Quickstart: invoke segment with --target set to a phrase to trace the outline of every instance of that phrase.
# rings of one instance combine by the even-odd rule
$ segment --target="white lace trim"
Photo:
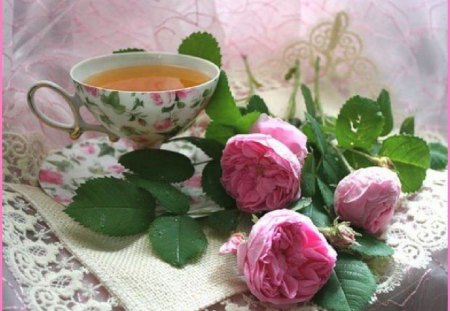
[[[116,298],[112,297],[95,276],[91,273],[73,256],[68,252],[51,231],[43,219],[23,196],[9,189],[5,189],[3,193],[3,258],[19,284],[23,292],[24,303],[29,310],[46,310],[103,311],[116,311],[123,310]]]

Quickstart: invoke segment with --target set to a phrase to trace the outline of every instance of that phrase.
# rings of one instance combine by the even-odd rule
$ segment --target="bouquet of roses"
[[[253,294],[262,301],[278,305],[285,305],[312,300],[323,307],[332,310],[361,310],[369,301],[376,289],[376,279],[366,263],[370,258],[392,256],[393,250],[378,237],[388,228],[401,192],[414,192],[420,188],[429,167],[446,168],[446,149],[437,143],[429,144],[414,135],[414,118],[409,118],[403,123],[399,134],[392,135],[393,123],[389,93],[383,89],[377,99],[354,96],[343,105],[337,117],[326,116],[322,111],[318,89],[320,64],[317,59],[314,92],[301,82],[298,62],[286,75],[286,80],[293,80],[293,90],[285,120],[273,116],[261,97],[252,94],[245,107],[238,107],[230,91],[226,74],[222,71],[215,91],[205,111],[211,120],[204,137],[181,137],[172,140],[185,140],[201,149],[209,158],[204,165],[201,183],[204,192],[223,209],[208,216],[206,225],[219,232],[229,234],[235,231],[240,220],[247,215],[253,215],[254,224],[249,233],[234,233],[219,251],[223,254],[236,254],[238,269]],[[123,179],[104,178],[91,180],[81,185],[66,212],[83,225],[97,232],[117,236],[136,234],[148,230],[152,248],[161,259],[179,268],[201,255],[207,245],[201,221],[188,216],[189,198],[173,185],[188,179],[194,174],[194,167],[188,158],[178,153],[159,149],[135,150],[122,156],[118,161],[129,171]],[[217,41],[208,33],[195,33],[184,40],[179,48],[179,53],[205,58],[221,67],[221,55]],[[303,120],[295,118],[297,90],[302,92],[307,111]],[[156,203],[166,211],[155,216]],[[256,81],[249,71],[251,81]]]

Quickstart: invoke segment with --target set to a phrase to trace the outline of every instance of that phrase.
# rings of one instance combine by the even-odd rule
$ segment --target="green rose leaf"
[[[261,113],[257,111],[253,111],[253,112],[248,113],[238,119],[236,124],[236,128],[239,132],[240,133],[245,134],[249,133],[250,130],[253,125],[258,119]]]
[[[221,53],[219,45],[217,41],[214,36],[206,32],[195,32],[190,35],[183,40],[178,49],[178,52],[181,54],[189,55],[197,57],[208,60],[215,64],[219,67],[221,67]]]
[[[305,115],[306,121],[310,128],[310,130],[313,136],[313,141],[317,146],[319,151],[323,154],[325,153],[325,149],[326,143],[325,135],[320,125],[315,118],[313,118],[310,114],[306,112]],[[306,135],[308,131],[304,131],[305,135]],[[308,140],[309,140],[309,136],[307,135],[308,136]]]
[[[371,272],[365,263],[349,255],[339,254],[336,266],[330,278],[323,288],[314,296],[313,301],[320,306],[328,310],[341,311],[362,311],[370,300],[376,289],[376,282]]]
[[[365,157],[359,154],[346,150],[343,154],[346,159],[351,166],[355,169],[363,168],[373,166],[374,164],[369,160]]]
[[[356,241],[360,245],[355,244],[351,245],[349,249],[354,252],[364,256],[379,257],[391,256],[395,251],[389,246],[382,241],[375,238],[371,236],[366,234],[361,235],[356,237]]]
[[[430,165],[430,153],[427,143],[420,138],[414,136],[404,135],[395,135],[384,140],[379,155],[388,157],[393,163],[402,184],[402,191],[407,192],[413,192],[419,190],[426,175],[426,171]]]
[[[130,152],[120,157],[119,162],[125,167],[142,177],[153,181],[168,182],[180,182],[190,178],[194,172],[194,168],[190,161],[190,159],[180,153],[159,149],[144,149]]]
[[[158,256],[164,261],[175,267],[183,267],[190,261],[200,256],[205,250],[207,246],[207,240],[200,224],[188,216],[185,215],[181,216],[163,216],[154,220],[150,227],[149,234],[149,238],[153,249]]]
[[[221,71],[218,83],[215,91],[211,99],[206,108],[206,112],[211,119],[221,124],[231,126],[235,126],[237,120],[241,118],[241,114],[237,106],[229,88],[228,81],[227,77],[224,71]]]
[[[411,117],[407,117],[402,123],[400,129],[400,134],[407,134],[414,135],[415,129],[415,119],[412,115]]]
[[[336,153],[336,151],[332,148],[328,147],[323,157],[322,163],[319,168],[319,175],[323,181],[327,183],[328,185],[332,185],[336,186],[339,181],[350,172],[341,159]]]
[[[353,148],[358,147],[366,149],[370,148],[376,141],[383,131],[384,121],[383,115],[380,111],[377,103],[372,100],[358,96],[354,96],[347,101],[342,107],[339,113],[336,123],[336,137],[340,146],[346,148]]]
[[[112,91],[108,96],[104,94],[102,94],[100,98],[104,105],[109,106],[118,114],[122,114],[126,111],[126,107],[120,103],[119,93],[116,91]]]
[[[302,210],[312,204],[312,200],[310,197],[306,197],[302,196],[302,198],[301,198],[291,205],[288,209],[298,212]]]
[[[329,215],[326,211],[322,199],[316,196],[312,198],[312,204],[310,204],[300,210],[300,213],[310,218],[314,224],[316,226],[320,228],[322,227],[326,227],[331,225],[331,220]]]
[[[210,161],[205,167],[202,174],[202,187],[204,192],[216,203],[220,206],[228,209],[236,206],[235,200],[227,194],[224,188],[221,183],[220,179],[222,174],[221,166],[219,161]]]
[[[205,138],[217,141],[225,145],[228,139],[236,134],[236,130],[232,127],[227,126],[217,123],[219,122],[211,121],[208,126],[205,134]]]
[[[377,99],[377,103],[382,114],[384,118],[384,122],[383,129],[381,133],[381,136],[385,136],[387,135],[392,131],[393,127],[393,118],[391,106],[390,96],[388,92],[384,89],[380,92],[380,93]]]
[[[314,155],[313,153],[310,153],[306,158],[302,168],[301,179],[301,188],[302,196],[305,196],[310,197],[314,196],[316,189],[316,171]]]
[[[96,232],[114,236],[123,236],[136,234],[147,230],[154,217],[155,202],[151,195],[125,180],[110,178],[90,179],[78,188],[71,204],[66,208],[65,212],[71,217],[82,225]]]
[[[428,144],[430,151],[431,157],[431,161],[430,168],[436,170],[443,170],[447,167],[448,157],[448,151],[447,147],[439,143],[430,143]]]
[[[258,112],[268,114],[270,114],[269,110],[266,104],[263,99],[260,96],[256,95],[251,96],[251,97],[247,106],[246,113],[253,112]]]
[[[328,185],[319,178],[317,180],[318,187],[322,196],[323,200],[325,204],[329,209],[333,206],[334,202],[334,194],[332,190],[330,189]]]
[[[235,230],[238,224],[240,211],[234,209],[232,210],[227,210],[215,212],[208,216],[208,225],[213,229],[222,234],[230,233]]]
[[[211,158],[213,159],[220,160],[224,147],[225,146],[216,140],[196,137],[181,137],[174,139],[170,140],[171,142],[173,141],[177,141],[184,140],[189,142],[199,148],[207,155]]]
[[[315,118],[316,116],[315,105],[310,89],[304,84],[302,84],[301,87],[301,91],[304,99],[307,112],[313,117]]]
[[[168,183],[154,181],[143,179],[138,176],[134,175],[127,175],[127,179],[131,182],[137,186],[150,193],[159,203],[163,207],[167,210],[173,213],[178,214],[186,214],[190,207],[189,197],[183,193],[178,189]]]

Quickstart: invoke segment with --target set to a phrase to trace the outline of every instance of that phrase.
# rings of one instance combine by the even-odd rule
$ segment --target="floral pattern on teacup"
[[[174,102],[175,98],[175,92],[166,92],[164,93],[151,93],[149,94],[150,98],[155,105],[159,107],[164,106],[169,106]]]
[[[98,88],[90,86],[85,85],[84,88],[84,90],[92,96],[97,97],[99,96],[100,92]]]
[[[77,93],[88,109],[108,130],[120,137],[126,137],[140,143],[144,141],[150,145],[169,138],[175,135],[190,125],[199,113],[207,104],[217,81],[191,88],[177,91],[155,92],[123,92],[101,89],[75,82]]]
[[[174,123],[172,122],[171,118],[166,118],[165,120],[159,121],[154,124],[154,128],[158,131],[156,132],[163,132],[168,130],[174,127]]]

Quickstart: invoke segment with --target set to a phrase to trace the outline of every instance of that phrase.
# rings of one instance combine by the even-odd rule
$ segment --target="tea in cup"
[[[84,131],[96,131],[105,133],[114,141],[121,137],[127,138],[144,146],[154,146],[174,136],[189,126],[209,101],[216,87],[221,70],[213,63],[203,59],[186,55],[166,53],[134,52],[108,55],[85,60],[72,67],[70,74],[76,90],[75,95],[71,95],[55,83],[48,81],[41,81],[32,86],[28,93],[28,104],[35,115],[42,121],[49,126],[69,132],[71,139],[77,139]],[[37,108],[34,98],[36,91],[41,88],[49,88],[63,97],[69,105],[74,115],[74,125],[64,124],[50,118]],[[100,125],[89,124],[82,119],[79,109],[84,105],[100,123]]]

